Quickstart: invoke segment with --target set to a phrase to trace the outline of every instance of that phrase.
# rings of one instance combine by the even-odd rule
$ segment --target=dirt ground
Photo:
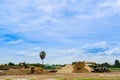
[[[53,73],[41,74],[37,75],[31,74],[33,75],[29,74],[31,75],[2,75],[0,76],[0,80],[120,80],[120,72],[111,72],[109,73],[78,73],[64,74]]]

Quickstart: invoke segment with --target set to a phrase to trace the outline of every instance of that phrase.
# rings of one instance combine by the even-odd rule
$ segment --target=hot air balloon
[[[41,51],[39,55],[42,60],[42,66],[43,64],[43,60],[46,56],[46,53],[43,51]]]

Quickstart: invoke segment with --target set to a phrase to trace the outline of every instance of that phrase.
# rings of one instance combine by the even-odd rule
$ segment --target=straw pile
[[[57,74],[58,73],[80,73],[87,72],[91,72],[92,70],[90,67],[85,64],[85,62],[78,62],[74,64],[73,65],[69,64],[62,68],[63,69],[58,70]]]
[[[5,70],[1,72],[0,73],[2,75],[24,75],[31,74],[31,69],[30,68],[24,69],[26,68],[23,68],[19,69],[13,69]],[[45,73],[45,72],[42,68],[38,67],[36,67],[34,73],[32,74],[38,74]]]
[[[71,64],[67,64],[66,66],[59,70],[58,71],[57,73],[73,73],[73,66]]]
[[[91,72],[91,68],[88,66],[83,62],[78,62],[73,65],[74,66],[73,69],[74,67],[73,72],[76,73],[87,72]]]
[[[89,72],[92,72],[94,70],[92,68],[87,65],[83,67]]]

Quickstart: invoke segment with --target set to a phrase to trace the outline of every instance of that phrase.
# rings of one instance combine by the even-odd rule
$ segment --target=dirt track
[[[120,80],[120,72],[113,72],[109,73],[79,73],[67,74],[63,74],[51,73],[47,74],[33,75],[4,75],[0,76],[0,80],[54,80],[58,79],[59,80],[61,77],[62,79],[63,80],[65,79],[66,80],[68,80],[80,79],[83,78],[81,79],[88,78],[104,78],[106,80],[112,80],[110,79],[115,80]]]

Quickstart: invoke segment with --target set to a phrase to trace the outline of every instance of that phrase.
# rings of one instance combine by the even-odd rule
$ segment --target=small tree
[[[11,62],[9,62],[8,65],[10,66],[14,66],[15,64]]]
[[[39,55],[42,60],[42,66],[43,66],[43,60],[46,56],[46,53],[43,51],[41,51]],[[43,68],[43,67],[42,67],[42,68]]]
[[[114,67],[118,67],[116,68],[120,67],[120,63],[119,60],[115,60],[114,65]]]
[[[105,66],[110,68],[112,66],[108,63],[106,62],[99,65],[100,66],[102,67]]]

